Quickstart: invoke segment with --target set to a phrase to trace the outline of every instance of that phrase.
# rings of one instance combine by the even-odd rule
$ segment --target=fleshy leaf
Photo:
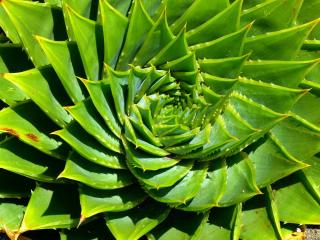
[[[133,185],[128,187],[119,189],[111,190],[99,190],[84,186],[80,186],[80,190],[81,216],[85,218],[89,217],[102,212],[119,212],[128,210],[135,207],[141,203],[146,199],[146,194],[142,191],[140,186],[136,185]]]
[[[100,6],[102,22],[104,38],[104,62],[114,68],[116,65],[119,56],[122,43],[120,39],[124,39],[125,33],[128,23],[128,19],[113,7],[107,0],[102,0],[104,1],[100,1]],[[120,3],[131,2],[129,1],[117,1]],[[117,29],[117,31],[110,31],[110,29]]]
[[[58,135],[77,151],[80,155],[97,164],[108,167],[116,169],[121,169],[126,168],[124,160],[120,155],[109,150],[105,148],[97,141],[90,135],[84,131],[78,123],[73,122],[66,128],[53,132],[52,134]]]
[[[51,182],[55,182],[58,175],[61,171],[63,167],[62,162],[57,159],[53,159],[48,156],[21,142],[15,138],[10,138],[0,143],[0,156],[1,154],[0,162],[1,168],[39,181]],[[16,149],[21,149],[17,154]]]
[[[74,227],[78,224],[80,216],[80,208],[78,198],[78,193],[75,187],[66,185],[61,186],[57,185],[55,186],[40,186],[36,187],[31,197],[24,216],[22,224],[19,231],[24,232],[30,230],[46,229],[59,228],[69,228]],[[68,197],[66,197],[66,193],[68,193]]]
[[[124,187],[133,183],[135,180],[132,175],[127,172],[128,171],[110,169],[106,167],[95,164],[83,158],[77,154],[72,153],[67,160],[65,167],[63,171],[59,176],[60,177],[66,178],[78,181],[84,184],[94,188],[101,189],[115,189]]]
[[[104,146],[110,150],[120,153],[122,152],[120,142],[108,129],[96,110],[90,98],[86,100],[81,102],[74,106],[68,107],[66,109],[74,118],[89,134],[95,138]]]
[[[41,70],[33,69],[19,73],[6,73],[2,76],[17,86],[35,102],[52,120],[62,127],[66,126],[66,124],[70,122],[72,118],[66,112],[53,94],[48,81],[50,79],[52,80],[56,77],[54,73],[51,68],[45,68]],[[33,89],[39,89],[36,91]]]
[[[251,51],[250,58],[255,60],[259,59],[268,60],[291,60],[297,53],[300,49],[304,41],[307,37],[313,28],[318,22],[318,20],[309,23],[278,31],[251,37],[246,40],[244,47],[244,51],[247,52]]]
[[[144,8],[140,0],[136,0],[133,4],[132,14],[129,17],[129,24],[124,45],[122,49],[118,63],[116,68],[119,70],[126,70],[130,67],[128,64],[132,62],[133,59],[139,48],[145,39],[149,31],[153,27],[154,23]]]
[[[251,162],[248,156],[242,155],[238,155],[231,158],[228,163],[226,188],[224,193],[222,197],[219,202],[219,206],[229,206],[236,203],[241,202],[254,196],[260,193],[255,181],[255,173]]]
[[[84,99],[80,86],[78,83],[72,64],[67,42],[63,41],[54,41],[37,36],[36,38],[38,41],[41,47],[45,53],[50,63],[51,63],[68,94],[73,102],[76,103]]]
[[[239,27],[241,7],[242,7],[242,0],[235,0],[232,4],[209,20],[201,25],[187,32],[187,40],[190,45],[194,45],[196,44],[210,41],[222,36],[236,31]],[[226,24],[228,27],[226,28]]]
[[[40,46],[34,36],[37,35],[51,39],[59,37],[54,35],[54,31],[56,27],[60,27],[63,33],[63,27],[56,25],[60,22],[61,25],[62,16],[59,12],[55,12],[51,9],[49,5],[28,1],[17,1],[7,0],[1,3],[1,4],[10,18],[14,25],[25,48],[35,65],[38,67],[48,64],[48,60],[42,51]]]
[[[102,56],[101,52],[98,52],[98,46],[100,50],[101,41],[100,36],[101,32],[99,28],[94,21],[81,16],[68,6],[66,6],[67,12],[71,25],[75,39],[77,43],[86,74],[87,78],[91,80],[99,80],[100,72],[102,68]]]
[[[148,202],[143,204],[143,205],[128,211],[119,213],[106,213],[106,223],[108,227],[115,237],[119,240],[133,240],[138,239],[147,233],[158,225],[169,215],[170,209],[164,205],[152,202]]]

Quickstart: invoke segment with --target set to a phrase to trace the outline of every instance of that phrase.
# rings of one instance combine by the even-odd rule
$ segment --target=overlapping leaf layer
[[[43,3],[19,0],[0,0],[0,26],[3,30],[0,36],[0,133],[0,230],[12,239],[23,239],[43,229],[59,229],[60,239],[103,239],[132,240],[146,237],[150,239],[244,239],[292,239],[299,224],[320,224],[320,113],[319,109],[320,79],[319,56],[320,44],[320,0],[183,0],[81,0],[48,0]]]

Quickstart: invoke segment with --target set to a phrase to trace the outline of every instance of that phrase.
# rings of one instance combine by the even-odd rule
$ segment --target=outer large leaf
[[[16,237],[16,232],[18,232],[20,225],[22,221],[25,209],[25,208],[26,207],[21,204],[12,202],[13,201],[8,200],[0,199],[0,232],[5,232],[8,236],[12,238],[12,239]]]
[[[53,134],[60,136],[63,139],[71,146],[82,156],[95,163],[100,165],[116,169],[121,169],[126,168],[123,157],[118,154],[106,149],[90,135],[83,130],[76,122],[72,122],[67,128],[53,132]]]
[[[95,22],[83,17],[77,13],[71,8],[67,6],[66,8],[73,32],[76,41],[79,48],[80,53],[84,66],[87,78],[91,80],[99,80],[100,73],[102,66],[102,56],[101,52],[98,52],[98,46],[100,50],[100,40],[101,42],[100,35],[101,33]]]
[[[296,175],[286,178],[281,184],[281,182],[277,185],[275,195],[275,202],[277,206],[279,212],[279,216],[280,220],[291,223],[295,223],[318,224],[320,223],[320,207],[319,203],[306,188],[303,183],[299,182],[299,177]],[[291,200],[294,199],[294,201]],[[290,202],[290,204],[287,203]]]
[[[206,42],[217,38],[237,30],[239,28],[240,14],[242,4],[242,0],[237,0],[223,11],[218,14],[206,22],[194,29],[187,32],[188,44],[193,45],[199,43]],[[225,27],[226,24],[228,24],[228,28]]]
[[[62,177],[75,180],[83,183],[94,188],[101,189],[114,189],[124,187],[133,183],[135,180],[131,174],[126,171],[122,170],[115,170],[94,164],[78,155],[73,152],[69,157],[66,163],[65,168],[59,177]]]
[[[0,143],[0,162],[1,168],[36,180],[50,182],[55,182],[56,178],[62,169],[61,161],[57,159],[53,159],[46,155],[25,144],[14,138],[10,138]],[[21,151],[16,152],[17,147]]]
[[[54,79],[55,75],[50,68],[45,68],[41,70],[34,69],[19,73],[7,73],[2,76],[7,79],[11,82],[17,86],[33,100],[52,120],[62,127],[69,123],[72,119],[62,107],[53,94],[48,83],[47,79]],[[33,90],[38,88],[38,91]]]
[[[72,64],[71,57],[68,47],[68,43],[60,41],[53,41],[40,37],[36,37],[41,47],[45,53],[49,61],[52,65],[60,79],[69,96],[74,103],[76,103],[84,99],[79,83],[77,81]]]
[[[128,23],[128,19],[109,4],[108,0],[100,1],[100,6],[102,21],[103,30],[104,38],[104,62],[114,68],[119,57],[120,51],[123,41],[119,40],[124,38]],[[129,1],[117,1],[120,3],[131,2]],[[115,29],[116,27],[117,31],[109,31],[109,29]]]
[[[197,239],[202,229],[202,227],[205,223],[208,217],[208,214],[199,213],[199,214],[194,213],[190,213],[179,211],[171,211],[166,221],[165,221],[160,225],[148,234],[148,239],[153,240],[159,239],[160,240],[168,240],[172,239],[181,240],[186,240]],[[188,219],[188,221],[184,220]]]
[[[143,204],[143,205],[128,211],[119,213],[106,213],[106,222],[108,227],[115,237],[119,240],[133,240],[138,239],[161,223],[168,215],[171,209],[164,205],[160,205],[156,203],[152,202],[148,202]]]
[[[118,70],[127,70],[129,66],[127,65],[133,60],[136,53],[139,48],[143,42],[148,32],[152,27],[154,23],[150,16],[146,12],[140,0],[136,0],[133,4],[133,7],[131,15],[129,17],[130,22],[128,28],[124,45],[122,49],[121,53],[117,67]]]
[[[297,53],[313,27],[317,24],[318,20],[316,21],[279,31],[261,35],[255,36],[248,38],[245,44],[244,48],[246,52],[252,51],[252,55],[250,56],[252,59],[275,60],[291,60]]]
[[[62,15],[57,12],[53,12],[49,6],[33,2],[23,1],[18,1],[6,0],[1,4],[9,16],[14,25],[18,32],[21,40],[35,65],[39,67],[48,64],[48,60],[44,54],[41,50],[40,45],[34,37],[34,35],[37,35],[52,39],[54,38],[54,29],[61,19]]]
[[[88,100],[81,102],[74,106],[65,108],[74,118],[86,131],[100,142],[104,146],[110,150],[120,153],[122,152],[120,140],[115,137],[108,129],[96,110],[90,98]]]
[[[119,212],[128,210],[135,207],[144,201],[147,197],[138,185],[133,185],[128,187],[120,189],[114,190],[99,190],[91,188],[84,186],[80,186],[80,190],[81,216],[85,218],[89,217],[102,212]]]
[[[24,216],[22,224],[19,231],[22,232],[30,230],[40,229],[61,228],[67,228],[74,227],[78,224],[80,215],[80,207],[78,201],[78,194],[74,186],[69,186],[67,185],[61,186],[55,185],[57,186],[38,186],[33,193],[31,197]],[[65,194],[68,193],[68,196]]]
[[[227,171],[227,179],[226,188],[224,194],[220,200],[219,203],[220,206],[229,206],[242,201],[248,199],[257,194],[261,193],[256,185],[255,178],[255,173],[252,164],[247,156],[243,155],[244,156],[239,155],[232,158],[230,163],[228,163],[229,167]]]
[[[63,158],[63,152],[60,147],[62,143],[55,140],[51,138],[47,135],[42,132],[44,128],[48,132],[53,130],[51,129],[36,123],[47,122],[48,120],[44,114],[40,113],[35,116],[34,117],[34,113],[39,111],[39,108],[31,102],[27,102],[11,108],[5,108],[0,111],[0,132],[4,132],[13,135],[17,137],[24,142],[32,146],[45,153],[59,158]],[[37,125],[37,127],[41,127],[41,130],[36,128],[35,125]]]
[[[249,156],[253,163],[255,167],[256,173],[256,180],[258,186],[265,186],[276,181],[277,180],[282,178],[302,168],[307,167],[307,165],[282,151],[281,145],[279,146],[277,142],[273,141],[271,137],[267,141],[262,144],[253,152],[251,152]]]
[[[152,189],[146,186],[148,194],[158,201],[168,203],[175,205],[185,204],[188,200],[192,198],[200,191],[201,185],[204,180],[206,176],[207,168],[208,168],[206,164],[203,164],[199,166],[194,166],[181,180],[174,185],[170,187],[157,189]]]
[[[216,164],[215,164],[209,168],[207,172],[206,177],[202,183],[200,190],[195,197],[186,204],[179,206],[179,210],[180,209],[187,211],[202,211],[210,208],[214,206],[218,206],[218,203],[222,196],[225,190],[227,178],[227,168],[225,162],[222,161]]]

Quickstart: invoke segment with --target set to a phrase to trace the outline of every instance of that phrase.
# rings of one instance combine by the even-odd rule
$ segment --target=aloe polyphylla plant
[[[0,230],[11,239],[45,239],[36,236],[37,230],[47,231],[46,237],[77,240],[101,239],[133,240],[142,238],[155,239],[220,239],[300,239],[304,235],[295,231],[302,224],[320,224],[320,98],[320,69],[318,65],[320,56],[320,0],[165,0],[49,0],[42,2],[11,0],[0,0],[0,100]]]

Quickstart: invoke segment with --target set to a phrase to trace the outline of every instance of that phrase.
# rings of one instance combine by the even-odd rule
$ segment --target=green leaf
[[[215,39],[238,30],[240,21],[240,15],[242,4],[242,0],[237,0],[234,2],[224,10],[207,21],[201,25],[187,32],[187,40],[190,45],[194,45],[200,43],[207,42]]]
[[[194,53],[189,53],[189,54],[175,60],[167,62],[166,64],[160,66],[159,68],[162,69],[169,71],[169,70],[173,72],[191,72],[196,70],[197,68],[196,63],[196,59]]]
[[[104,62],[109,65],[113,68],[115,67],[119,56],[122,45],[121,39],[124,39],[125,33],[127,29],[128,19],[123,15],[115,8],[108,1],[108,0],[99,1],[101,14],[104,39]],[[130,3],[130,1],[118,1],[114,4],[123,4],[127,2]],[[117,29],[117,31],[113,31],[112,29]],[[122,13],[125,14],[127,13]]]
[[[216,161],[207,171],[206,176],[204,180],[201,185],[201,189],[194,198],[184,205],[181,205],[177,208],[187,211],[203,211],[211,208],[218,205],[218,203],[223,194],[225,190],[227,178],[227,167],[224,161]]]
[[[183,26],[185,24],[187,24],[187,30],[193,29],[207,21],[229,6],[229,1],[227,0],[219,0],[214,2],[216,3],[212,4],[211,3],[211,2],[207,0],[198,0],[200,1],[196,1],[185,11],[183,13],[171,26],[171,27],[174,32],[178,32]]]
[[[301,82],[304,78],[306,74],[312,67],[318,63],[318,60],[312,60],[310,61],[250,61],[246,62],[242,69],[242,76],[256,80],[260,80],[264,82],[271,83],[282,86],[296,88]]]
[[[79,190],[80,194],[81,212],[81,217],[86,218],[102,212],[119,212],[128,210],[135,207],[143,202],[146,198],[145,194],[138,185],[134,185],[124,188],[112,190],[99,190],[87,187],[81,185]]]
[[[180,162],[177,164],[169,168],[157,170],[155,171],[144,171],[131,165],[132,163],[129,164],[130,169],[131,171],[135,176],[137,178],[145,184],[149,185],[151,189],[152,188],[156,188],[157,189],[171,186],[184,177],[189,171],[192,167],[193,162],[189,161],[183,161],[185,162]]]
[[[188,54],[189,53],[188,46],[186,40],[185,33],[185,29],[182,29],[179,34],[160,50],[148,63],[151,65],[156,65],[154,66],[162,65],[169,61],[171,61],[184,56]]]
[[[84,98],[82,91],[75,75],[74,69],[71,60],[71,56],[68,47],[68,41],[53,41],[42,37],[36,36],[36,40],[37,39],[41,47],[45,53],[50,63],[51,63],[63,85],[66,91],[73,102],[76,103],[83,100]]]
[[[302,170],[303,173],[309,180],[314,182],[315,189],[317,189],[314,191],[319,191],[320,189],[320,174],[319,158],[317,157],[313,157],[304,161],[305,163],[310,165],[311,166]]]
[[[53,156],[60,158],[63,158],[64,153],[60,147],[62,143],[55,140],[51,138],[46,135],[50,132],[43,133],[40,129],[44,129],[49,127],[42,126],[38,123],[48,122],[48,118],[31,102],[27,102],[11,108],[5,108],[0,111],[0,132],[4,132],[13,135],[17,137],[22,141],[29,145],[30,145],[47,154]],[[53,130],[49,128],[47,131]],[[37,113],[35,117],[35,113]]]
[[[5,232],[8,236],[12,238],[16,237],[16,234],[18,231],[24,215],[25,210],[25,206],[21,205],[23,204],[16,203],[13,201],[8,200],[4,199],[0,199],[0,230],[1,232]]]
[[[165,146],[172,146],[181,143],[186,142],[191,140],[200,132],[200,128],[195,128],[188,132],[182,133],[183,134],[172,135],[161,137],[160,138],[161,143]]]
[[[296,118],[289,118],[277,125],[270,131],[274,136],[283,146],[288,152],[298,159],[302,161],[311,157],[315,154],[319,152],[320,146],[320,133],[309,127],[311,126],[306,125],[306,121],[301,120]],[[300,141],[296,141],[297,138]]]
[[[111,5],[121,13],[124,15],[127,15],[127,13],[131,5],[131,0],[125,0],[121,1],[115,0],[107,0]]]
[[[153,150],[148,153],[150,154],[146,154],[140,151],[137,151],[132,148],[130,144],[125,144],[126,155],[127,159],[131,164],[144,170],[157,170],[174,166],[175,165],[179,162],[177,159],[172,158],[168,156],[168,157],[162,156],[164,157],[158,157],[150,155],[151,154],[155,155]],[[144,145],[147,143],[145,142],[141,142],[137,139],[138,148],[145,149],[140,145]],[[150,146],[154,146],[152,145],[150,144]]]
[[[223,95],[229,93],[229,92],[231,88],[236,82],[239,79],[234,79],[222,78],[205,73],[202,73],[201,75],[204,81],[211,89],[212,90],[218,94],[222,94]]]
[[[77,43],[86,74],[87,78],[91,80],[98,80],[100,75],[101,67],[102,69],[101,52],[99,56],[98,46],[100,50],[100,39],[99,30],[95,22],[80,15],[74,10],[70,7],[66,5],[66,9],[68,16],[69,21],[70,19],[71,26],[75,40]]]
[[[242,54],[243,47],[244,43],[244,39],[252,25],[253,24],[249,24],[238,31],[228,34],[217,39],[212,41],[198,44],[191,46],[189,50],[194,50],[197,58],[202,58],[215,59],[219,58],[238,57]]]
[[[118,137],[120,137],[121,132],[121,128],[117,118],[116,117],[116,113],[112,102],[113,100],[111,96],[112,96],[111,89],[110,85],[104,80],[102,81],[90,81],[84,80],[82,79],[91,97],[93,103],[95,107],[100,114],[111,131]]]
[[[0,74],[0,98],[2,101],[10,106],[13,106],[21,102],[28,100],[28,97],[16,86],[15,85],[4,78],[1,77],[2,74]]]
[[[237,218],[238,212],[238,207],[239,206],[235,205],[234,206],[225,208],[216,208],[210,212],[208,219],[203,225],[203,226],[199,235],[197,239],[211,239],[209,238],[218,239],[236,239],[238,238],[233,238],[234,232],[235,219]]]
[[[199,134],[194,137],[191,141],[179,146],[174,146],[166,148],[166,150],[172,153],[182,155],[186,155],[192,151],[197,149],[209,142],[210,135],[212,127],[209,123],[205,128],[200,131]]]
[[[226,130],[233,136],[239,139],[241,139],[250,135],[258,132],[259,130],[253,127],[247,122],[242,118],[232,105],[227,105],[224,110],[223,114],[221,116],[221,120],[224,122]]]
[[[98,112],[96,110],[90,98],[86,100],[78,103],[77,105],[65,108],[80,125],[92,136],[97,140],[105,147],[112,151],[120,153],[122,152],[120,140],[115,137],[112,132],[109,131]]]
[[[262,105],[256,103],[242,95],[236,92],[232,92],[230,96],[229,104],[239,113],[242,118],[254,128],[259,129],[264,129],[271,126],[287,117],[286,115],[281,114],[277,113],[266,107]]]
[[[126,212],[116,213],[106,213],[106,223],[108,227],[117,240],[133,240],[138,239],[147,233],[161,223],[168,215],[170,211],[170,208],[155,202],[147,202],[141,206],[133,209]]]
[[[130,185],[135,182],[135,178],[127,171],[123,170],[116,170],[107,168],[93,163],[73,152],[68,158],[65,167],[63,171],[59,176],[60,179],[62,177],[78,181],[84,184],[94,188],[101,189],[115,189],[124,187]]]
[[[174,185],[170,187],[158,189],[153,189],[146,185],[146,189],[149,195],[158,201],[172,204],[177,205],[184,204],[193,197],[197,195],[206,176],[208,165],[206,164],[201,164],[198,166],[194,166],[181,180]]]
[[[204,73],[208,73],[208,74],[224,78],[235,78],[239,75],[242,68],[249,55],[244,55],[240,57],[225,58],[221,59],[208,59],[198,60],[198,62],[200,66],[201,71]]]
[[[304,41],[307,37],[311,31],[318,22],[318,20],[305,24],[293,27],[278,31],[251,37],[246,40],[244,47],[244,52],[251,52],[250,59],[276,60],[291,60],[297,53],[300,49]]]
[[[76,151],[82,156],[92,162],[103,166],[115,169],[122,169],[126,167],[124,160],[120,155],[105,148],[90,135],[84,131],[78,123],[73,122],[65,128],[61,130],[56,131],[51,133],[60,136],[64,140]]]
[[[171,41],[172,41],[174,37],[168,25],[166,16],[166,12],[163,12],[162,14],[149,32],[139,51],[137,53],[133,61],[134,64],[143,66],[165,46]]]
[[[224,193],[222,197],[219,202],[219,206],[229,206],[241,202],[261,193],[258,188],[256,184],[255,177],[255,173],[253,165],[248,157],[244,154],[240,154],[231,158],[228,162],[227,177],[226,188]]]
[[[125,100],[124,102],[125,97],[124,96],[125,92],[124,90],[125,86],[123,86],[119,80],[119,78],[111,71],[107,72],[109,73],[108,82],[110,83],[110,87],[112,95],[114,101],[114,105],[116,110],[116,113],[119,121],[123,126],[125,115],[126,117],[125,108]]]
[[[20,38],[16,29],[13,23],[6,12],[4,8],[0,5],[0,27],[2,28],[6,35],[13,43],[18,44],[21,42]]]
[[[19,73],[6,73],[2,76],[17,86],[37,104],[52,120],[62,127],[66,126],[66,124],[70,122],[72,118],[67,113],[62,107],[58,101],[53,94],[47,79],[54,79],[55,75],[51,68],[45,68],[41,70],[33,69]],[[34,90],[37,89],[37,91]]]
[[[266,201],[264,201],[263,196],[258,196],[248,201],[247,201],[241,214],[242,216],[242,230],[240,235],[241,239],[245,239],[252,240],[256,239],[257,236],[262,239],[270,239],[268,240],[279,239],[277,233],[273,227],[267,208],[265,207]]]
[[[307,93],[299,99],[299,100],[293,107],[291,111],[306,120],[310,123],[316,125],[314,126],[319,126],[320,120],[320,114],[317,110],[318,107],[320,103],[320,99],[316,96],[314,94],[308,93]]]
[[[250,34],[253,35],[280,30],[296,25],[297,25],[296,18],[302,4],[302,2],[295,0],[288,1],[282,0],[272,0],[270,1],[263,1],[255,6],[244,11],[241,17],[241,23],[246,24],[252,21],[255,21],[255,23]],[[309,20],[313,20],[317,17],[315,17]]]
[[[49,5],[26,1],[18,1],[6,0],[1,3],[2,7],[3,7],[13,23],[26,50],[30,56],[32,61],[37,67],[47,65],[48,61],[45,55],[42,51],[40,45],[34,37],[34,35],[38,35],[47,38],[52,39],[55,37],[54,34],[55,24],[58,23],[57,14],[54,14],[52,10]]]
[[[165,221],[153,230],[147,235],[149,240],[156,240],[154,239],[163,240],[169,240],[173,239],[177,240],[181,240],[202,239],[199,236],[201,232],[203,226],[206,222],[208,218],[208,214],[198,213],[193,213],[178,211],[173,210],[169,215]]]
[[[252,161],[255,167],[257,186],[265,186],[274,182],[302,168],[307,167],[307,165],[299,161],[293,157],[287,154],[287,152],[283,152],[283,148],[278,142],[274,141],[272,137],[270,137],[254,151],[250,153],[249,157]]]
[[[292,175],[281,182],[273,188],[275,192],[275,201],[277,208],[279,212],[279,216],[280,220],[285,222],[301,224],[301,223],[308,224],[320,224],[320,207],[319,203],[311,194],[304,185],[299,179],[297,175]]]
[[[92,2],[94,1],[90,0],[83,0],[80,2],[76,0],[63,0],[63,3],[68,5],[79,14],[83,16],[84,17],[89,18],[91,13]]]
[[[79,221],[80,213],[80,208],[78,198],[78,192],[74,186],[62,185],[56,185],[54,186],[38,186],[33,192],[25,212],[24,218],[19,231],[24,232],[30,230],[46,229],[65,228],[69,228],[77,226]],[[69,195],[66,198],[66,193]]]
[[[0,162],[1,168],[35,180],[49,182],[55,182],[58,175],[63,168],[62,162],[57,159],[53,159],[46,155],[23,143],[19,142],[19,140],[15,138],[9,138],[0,143],[0,156],[1,154]],[[20,149],[17,153],[16,149]]]
[[[298,23],[303,23],[311,21],[314,19],[320,18],[317,10],[320,6],[320,1],[318,0],[305,0],[299,10],[299,14],[296,19]],[[320,39],[320,31],[319,24],[311,33],[309,37],[311,39],[315,39],[313,38]]]
[[[0,198],[16,198],[29,197],[31,194],[32,189],[35,187],[35,182],[32,180],[16,174],[9,172],[5,170],[1,169],[0,172]]]
[[[307,91],[299,89],[295,89],[264,83],[243,78],[240,78],[238,82],[233,86],[233,90],[239,93],[258,103],[267,107],[275,112],[284,113],[288,112],[301,96]]]
[[[138,50],[141,46],[151,28],[153,27],[154,23],[142,5],[141,0],[137,0],[133,2],[132,12],[129,18],[129,24],[128,29],[126,34],[126,38],[121,52],[119,60],[117,64],[117,70],[126,70],[129,68],[128,64],[132,62]]]

